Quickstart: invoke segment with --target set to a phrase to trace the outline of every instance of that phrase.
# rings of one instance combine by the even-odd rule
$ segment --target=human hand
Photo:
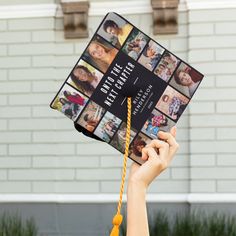
[[[153,180],[164,170],[168,167],[179,147],[179,146],[175,139],[176,133],[176,127],[172,127],[170,133],[161,131],[157,133],[160,140],[156,139],[151,141],[151,143],[145,146],[142,150],[142,159],[146,162],[140,166],[140,165],[136,163],[132,163],[129,175],[128,186],[131,184],[134,184],[145,189],[146,189]]]

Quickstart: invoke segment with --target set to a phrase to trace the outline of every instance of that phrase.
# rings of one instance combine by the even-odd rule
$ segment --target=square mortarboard
[[[132,110],[131,141],[129,151],[129,157],[142,165],[141,154],[141,149],[153,139],[157,138],[158,130],[169,131],[171,127],[175,125],[186,108],[191,99],[203,78],[202,74],[147,35],[121,16],[115,13],[108,13],[104,18],[79,59],[51,103],[51,107],[60,111],[73,120],[75,128],[79,131],[88,136],[108,143],[124,154],[125,146],[125,142],[127,115],[127,97],[132,97]]]

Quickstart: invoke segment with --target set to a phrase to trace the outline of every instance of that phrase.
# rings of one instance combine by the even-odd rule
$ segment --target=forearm
[[[127,235],[125,236],[149,236],[148,220],[147,216],[146,201],[145,197],[146,195],[146,190],[144,187],[134,183],[129,182],[128,186],[127,195]]]
[[[133,162],[130,169],[129,176],[127,194],[127,236],[149,236],[149,232],[147,212],[146,203],[146,192],[147,188],[154,179],[164,170],[165,170],[171,161],[179,146],[174,137],[176,136],[176,128],[173,127],[170,134],[162,131],[158,132],[158,139],[153,140],[147,145],[142,149],[142,160],[146,162],[141,165],[136,164],[138,163]]]

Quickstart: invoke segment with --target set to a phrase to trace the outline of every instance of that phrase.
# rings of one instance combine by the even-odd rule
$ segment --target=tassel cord
[[[123,163],[122,178],[120,188],[119,200],[117,208],[117,212],[113,219],[113,228],[111,232],[110,236],[119,236],[119,226],[121,225],[123,217],[122,216],[120,213],[121,212],[122,200],[124,189],[125,180],[127,167],[127,162],[129,150],[130,139],[131,121],[131,107],[132,109],[131,101],[132,103],[131,97],[128,97],[127,100],[127,123],[126,136],[125,151],[123,159]]]

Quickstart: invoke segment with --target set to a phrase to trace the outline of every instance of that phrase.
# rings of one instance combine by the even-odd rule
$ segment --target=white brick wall
[[[194,193],[212,193],[216,192],[216,181],[212,180],[192,180],[191,183],[191,192]]]
[[[50,109],[49,104],[87,44],[88,39],[64,40],[62,18],[44,17],[40,18],[16,19],[0,19],[0,174],[0,193],[115,193],[119,191],[122,162],[121,154],[107,144],[92,140],[75,131],[72,122],[59,113]],[[236,150],[235,146],[236,116],[236,50],[236,9],[193,10],[179,12],[179,34],[152,36],[152,15],[147,13],[125,16],[132,22],[163,45],[204,73],[205,77],[191,104],[179,122],[177,138],[180,144],[180,149],[170,168],[160,176],[159,180],[154,182],[149,189],[150,193],[218,193],[236,192]],[[89,33],[91,37],[102,17],[89,16]]]
[[[24,32],[1,32],[0,35],[1,36],[0,39],[0,43],[10,44],[13,43],[27,43],[31,41],[31,33],[26,31],[22,31]]]
[[[199,89],[193,102],[190,107],[190,142],[191,161],[190,176],[191,192],[196,193],[201,193],[206,192],[213,193],[217,192],[222,193],[229,193],[236,192],[235,184],[236,172],[236,150],[235,145],[236,135],[234,135],[236,124],[235,108],[236,102],[235,90],[236,86],[235,80],[236,70],[235,44],[236,40],[236,19],[235,17],[236,9],[217,9],[213,10],[195,10],[189,12],[189,56],[191,63],[205,74],[205,78],[204,83],[208,85],[203,88]]]
[[[35,193],[40,193],[38,194],[45,193],[93,193],[99,193],[100,191],[99,185],[99,181],[33,181],[32,183],[32,187],[31,191]]]
[[[10,19],[8,22],[8,29],[13,31],[30,30],[38,30],[53,29],[54,27],[54,19],[50,17],[51,18],[34,18],[33,20],[23,19]]]
[[[0,31],[4,31],[7,30],[7,21],[2,20],[1,22],[0,20]]]
[[[65,156],[61,157],[53,156],[43,156],[45,157],[39,156],[35,156],[32,161],[33,161],[32,166],[35,168],[86,168],[86,171],[90,171],[89,167],[90,168],[99,168],[100,162],[100,158],[98,157],[93,157],[89,158],[85,156]],[[80,176],[80,169],[77,173],[78,176]]]
[[[5,194],[12,193],[16,194],[19,193],[31,193],[31,184],[28,180],[24,181],[12,181],[9,180],[5,181],[1,181],[0,184],[1,193],[7,193]]]
[[[156,193],[188,193],[189,191],[189,181],[187,180],[177,180],[173,179],[175,180],[159,180],[152,183],[152,184],[149,188],[149,192]]]

